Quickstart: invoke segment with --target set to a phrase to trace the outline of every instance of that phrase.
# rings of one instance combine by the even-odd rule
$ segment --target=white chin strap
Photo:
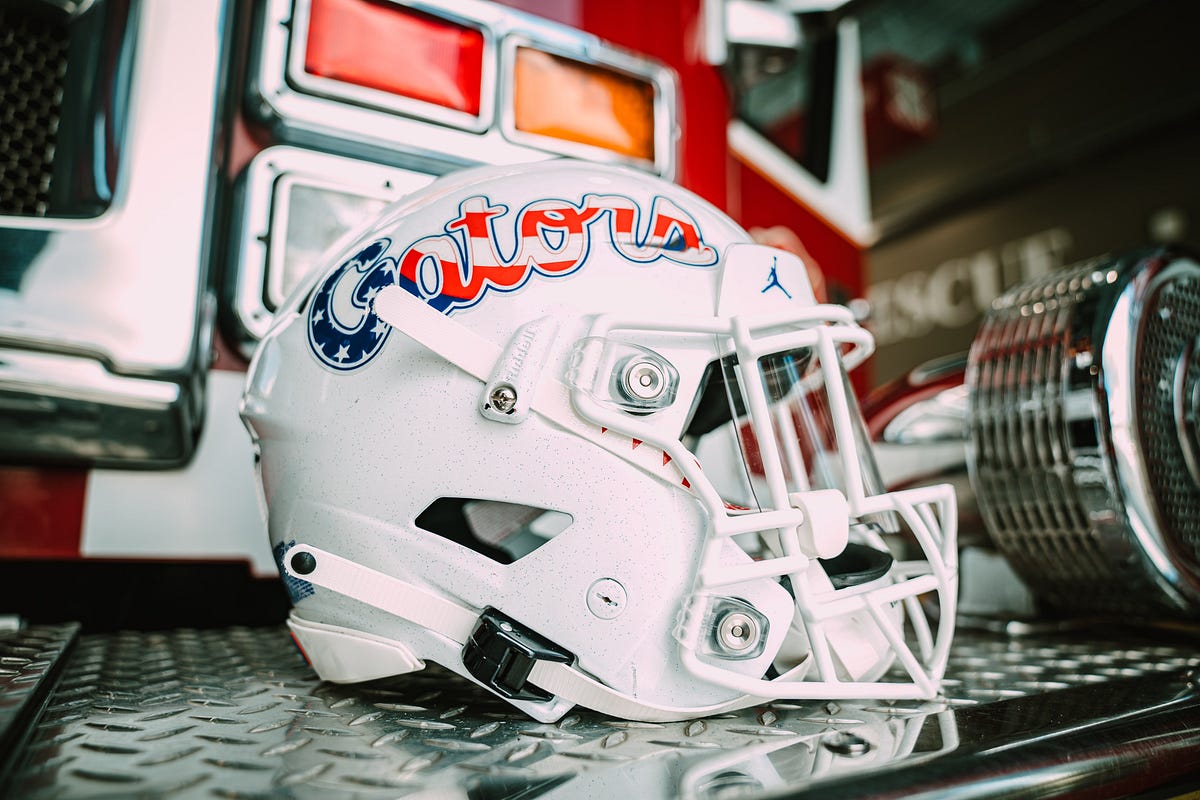
[[[285,552],[282,559],[283,570],[290,576],[356,600],[435,632],[462,646],[467,644],[480,617],[480,612],[460,605],[419,587],[336,555],[305,544],[298,544]],[[702,707],[682,708],[642,702],[626,696],[588,676],[570,664],[536,659],[527,678],[528,683],[567,701],[618,718],[651,722],[666,722],[683,720],[735,710],[768,701],[764,698],[743,695],[724,703]],[[293,562],[305,565],[307,572],[296,572]]]

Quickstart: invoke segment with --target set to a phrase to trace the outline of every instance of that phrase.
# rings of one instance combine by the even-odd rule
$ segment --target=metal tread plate
[[[831,785],[875,770],[878,774],[980,746],[988,738],[972,728],[1019,716],[1019,729],[1034,738],[1071,721],[1063,709],[1088,704],[1089,692],[1145,675],[1177,704],[1184,695],[1188,714],[1199,713],[1183,674],[1200,664],[1194,646],[1007,637],[965,632],[955,645],[943,700],[927,703],[774,703],[719,717],[669,724],[630,723],[583,711],[550,725],[535,722],[439,667],[373,685],[341,686],[318,682],[282,628],[237,628],[82,636],[11,777],[8,796],[24,798],[171,797],[469,797],[474,798],[677,797],[737,797]],[[1066,699],[1050,704],[1035,701],[1053,696]]]
[[[56,676],[63,665],[63,658],[78,634],[79,626],[74,623],[19,630],[0,631],[0,777],[5,773],[4,767],[19,749],[52,690]]]

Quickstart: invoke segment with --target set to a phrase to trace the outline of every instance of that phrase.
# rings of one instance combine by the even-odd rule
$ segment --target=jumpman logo
[[[777,259],[773,256],[773,264],[770,271],[767,285],[762,289],[760,293],[765,293],[770,289],[777,286],[785,295],[788,299],[792,299],[792,296],[780,282],[777,273]]]

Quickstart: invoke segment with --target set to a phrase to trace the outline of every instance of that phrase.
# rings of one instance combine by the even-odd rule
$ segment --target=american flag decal
[[[364,365],[380,351],[392,329],[375,315],[372,306],[374,298],[383,287],[395,283],[395,260],[384,257],[391,241],[383,237],[368,244],[332,271],[316,289],[308,310],[308,336],[310,347],[320,362],[337,371],[350,371]]]
[[[373,299],[383,287],[396,284],[446,315],[474,305],[493,292],[510,293],[522,288],[535,276],[554,279],[568,276],[586,265],[596,239],[630,264],[643,265],[664,261],[690,267],[715,267],[719,252],[707,243],[697,221],[668,197],[654,197],[648,210],[629,197],[612,194],[585,194],[577,201],[542,199],[529,203],[514,214],[510,225],[501,224],[510,208],[479,194],[461,201],[456,217],[446,222],[442,232],[417,239],[393,256],[392,240],[379,237],[332,270],[318,286],[308,311],[308,332],[312,353],[323,365],[342,373],[363,367],[382,350],[391,328],[372,312]]]

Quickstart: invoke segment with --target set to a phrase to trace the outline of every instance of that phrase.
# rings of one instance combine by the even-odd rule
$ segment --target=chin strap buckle
[[[506,698],[535,701],[549,701],[554,695],[526,682],[535,662],[542,661],[569,664],[575,660],[572,654],[492,608],[484,609],[462,651],[462,660],[471,675]]]

